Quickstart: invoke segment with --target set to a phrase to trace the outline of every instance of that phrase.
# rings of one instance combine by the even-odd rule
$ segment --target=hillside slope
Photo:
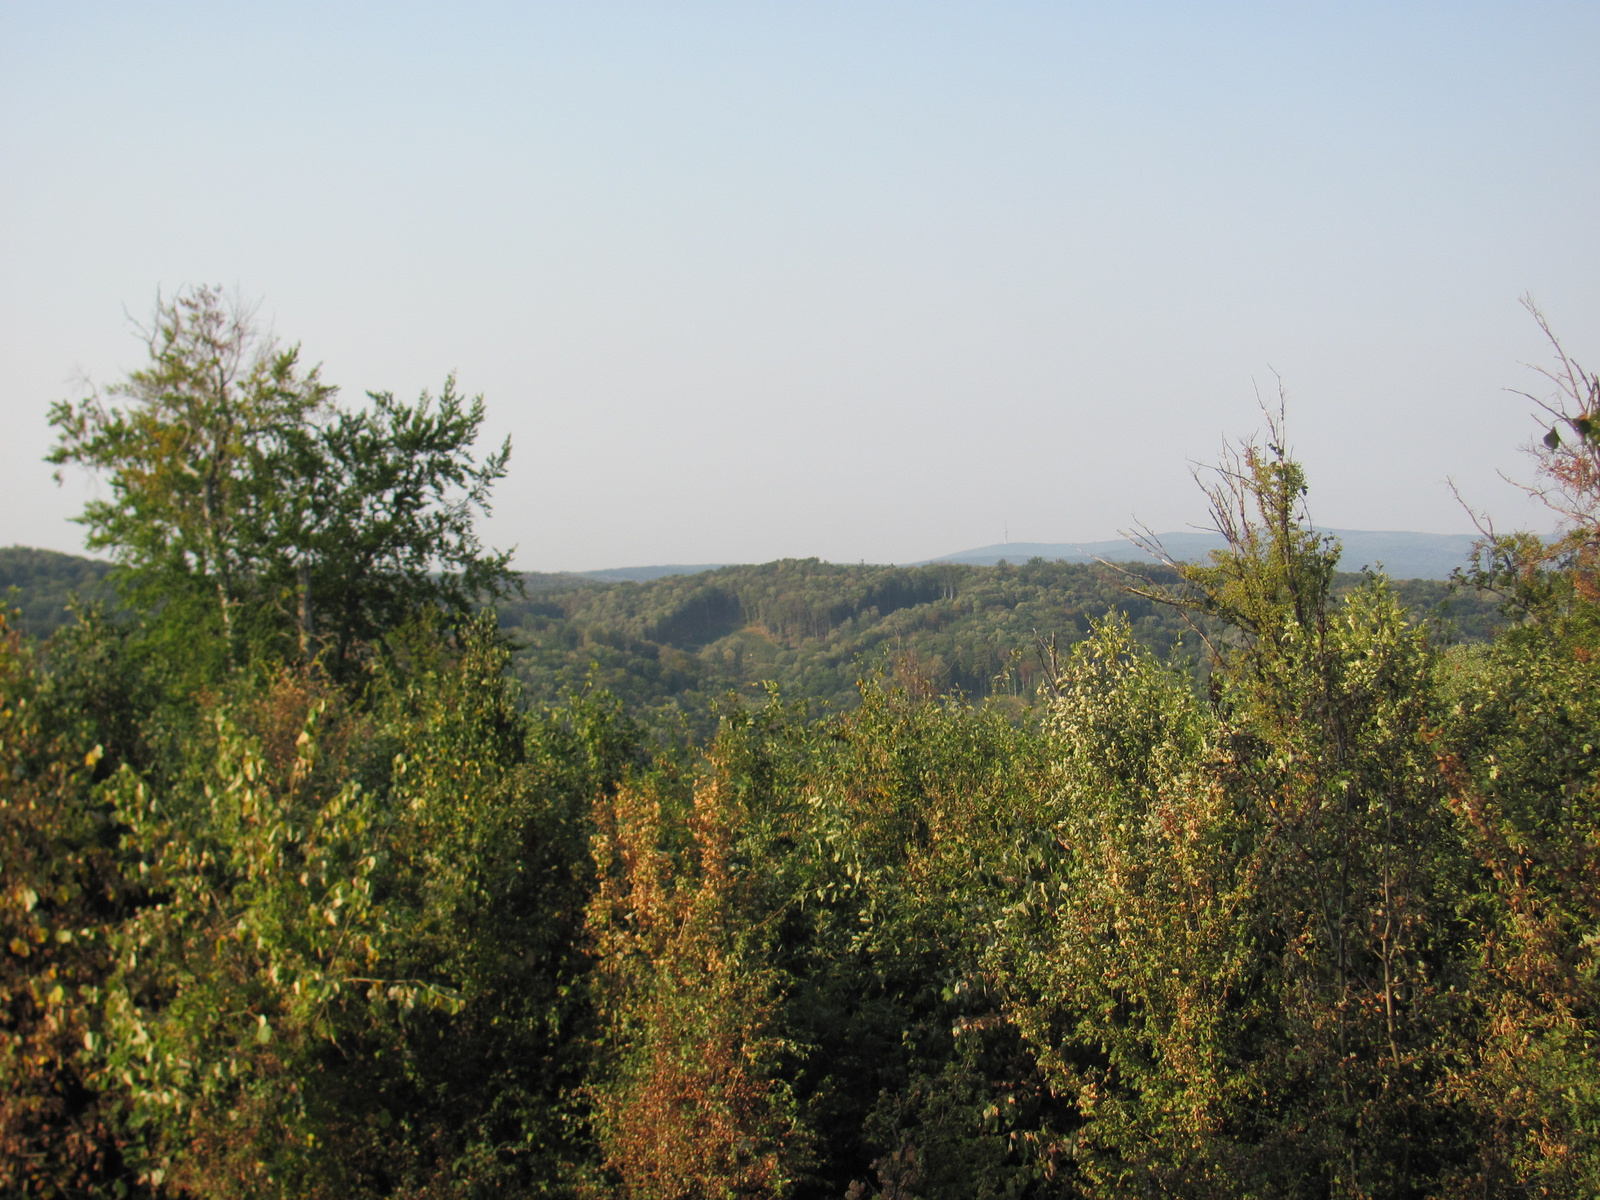
[[[1199,641],[1178,613],[1126,592],[1129,574],[1099,563],[1033,561],[992,567],[950,562],[911,567],[831,564],[808,558],[619,582],[569,574],[526,574],[524,595],[499,604],[500,624],[516,646],[514,666],[529,703],[555,702],[592,686],[608,688],[653,725],[683,724],[702,734],[714,724],[713,707],[730,694],[757,701],[770,680],[791,697],[836,710],[855,706],[858,680],[875,672],[922,692],[952,692],[1022,706],[1040,687],[1051,644],[1063,651],[1113,611],[1127,617],[1140,641],[1164,657],[1195,652]],[[0,586],[20,613],[23,633],[42,640],[70,619],[68,597],[113,602],[106,562],[15,546],[0,550]],[[1471,641],[1486,639],[1498,622],[1494,600],[1419,578],[1394,585],[1416,619],[1434,621],[1443,636]],[[1169,568],[1128,564],[1159,584],[1177,582]],[[1346,575],[1339,586],[1352,587],[1360,576]]]
[[[0,548],[0,601],[19,610],[21,617],[18,626],[25,635],[43,640],[72,619],[67,606],[74,595],[82,601],[115,601],[108,577],[112,565],[104,561],[47,550],[13,546]]]
[[[552,586],[500,606],[502,625],[518,644],[514,665],[532,700],[553,701],[593,683],[611,689],[637,711],[666,719],[674,709],[701,728],[714,701],[730,692],[755,699],[770,679],[789,696],[836,709],[855,705],[858,678],[879,671],[913,689],[1025,701],[1038,689],[1051,642],[1064,651],[1113,610],[1128,618],[1138,639],[1164,657],[1196,650],[1199,641],[1178,613],[1125,591],[1129,575],[1102,564],[1035,561],[994,566],[949,563],[904,567],[830,564],[812,559],[733,567],[648,581]],[[1395,584],[1416,619],[1433,620],[1443,636],[1475,641],[1487,636],[1497,621],[1494,601],[1426,579]],[[1165,585],[1178,581],[1168,569],[1143,564],[1130,567]],[[1340,587],[1352,587],[1361,576],[1341,576]]]

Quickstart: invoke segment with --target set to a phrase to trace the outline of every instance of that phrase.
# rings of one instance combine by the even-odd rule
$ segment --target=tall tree
[[[58,402],[49,414],[60,435],[49,461],[82,465],[107,476],[112,497],[89,502],[81,516],[91,548],[110,550],[121,566],[120,581],[140,608],[157,609],[191,642],[197,618],[218,629],[224,666],[264,651],[310,659],[328,648],[335,663],[421,607],[440,605],[464,615],[479,594],[503,594],[512,583],[507,554],[485,553],[473,531],[474,515],[487,510],[492,485],[505,473],[510,441],[478,463],[471,452],[485,414],[481,397],[467,402],[448,379],[437,401],[426,393],[412,406],[376,392],[365,410],[341,409],[317,368],[303,367],[298,346],[284,347],[256,324],[252,312],[204,286],[159,299],[145,338],[150,364],[80,403]]]
[[[1549,430],[1531,449],[1537,465],[1537,480],[1526,488],[1560,520],[1554,538],[1524,532],[1488,537],[1480,544],[1470,581],[1501,596],[1514,623],[1492,646],[1454,661],[1441,689],[1446,702],[1439,742],[1452,805],[1487,876],[1481,889],[1481,930],[1472,992],[1483,1008],[1479,1038],[1451,1080],[1452,1097],[1477,1114],[1483,1134],[1468,1185],[1487,1194],[1497,1187],[1516,1194],[1591,1195],[1600,1190],[1600,978],[1600,738],[1600,377],[1569,354],[1531,301],[1528,307],[1553,348],[1553,365],[1535,369],[1554,390],[1545,396],[1524,392]]]
[[[48,460],[59,466],[74,462],[107,474],[112,498],[90,501],[78,520],[89,528],[88,547],[111,550],[125,569],[123,579],[146,601],[185,592],[209,594],[230,651],[236,635],[237,616],[260,565],[262,511],[274,491],[271,467],[279,461],[278,443],[327,411],[334,390],[320,381],[318,370],[302,370],[298,347],[283,348],[257,328],[248,309],[226,302],[220,290],[202,287],[157,300],[154,320],[142,331],[150,364],[80,403],[57,402],[49,416],[60,437]]]
[[[507,568],[509,553],[485,553],[474,531],[474,512],[487,512],[492,484],[505,474],[510,441],[476,465],[469,453],[485,415],[481,396],[466,401],[450,376],[436,399],[425,392],[414,406],[397,401],[390,392],[370,393],[368,409],[336,411],[328,421],[296,430],[284,447],[291,487],[279,491],[268,508],[265,533],[272,553],[263,593],[280,617],[291,611],[299,651],[304,658],[327,646],[336,662],[346,659],[356,644],[375,640],[424,606],[440,605],[464,617],[479,596],[505,594],[514,578]]]

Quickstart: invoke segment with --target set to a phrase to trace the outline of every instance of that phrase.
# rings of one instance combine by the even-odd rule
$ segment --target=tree
[[[172,600],[178,592],[212,593],[224,638],[231,649],[239,613],[261,564],[263,509],[270,502],[283,439],[327,411],[334,390],[321,382],[317,370],[301,370],[298,347],[283,349],[255,328],[250,311],[225,302],[219,290],[201,287],[158,302],[151,327],[141,330],[151,362],[108,389],[108,396],[126,398],[126,407],[109,406],[97,392],[78,405],[64,400],[52,406],[49,420],[61,433],[49,460],[59,466],[71,462],[108,473],[113,498],[89,502],[78,520],[89,528],[88,547],[111,550],[125,569],[123,579],[148,603],[158,594]]]
[[[154,319],[143,333],[151,363],[82,403],[58,402],[49,414],[60,435],[49,461],[78,464],[108,476],[111,499],[90,501],[81,517],[91,548],[110,549],[120,565],[120,583],[140,607],[160,613],[193,646],[196,620],[218,629],[223,667],[262,653],[311,659],[327,648],[334,664],[424,606],[441,605],[463,616],[480,594],[502,595],[512,583],[507,554],[484,553],[471,527],[509,458],[509,441],[478,464],[471,452],[484,416],[481,397],[466,402],[449,379],[437,400],[425,393],[414,406],[376,392],[367,410],[341,410],[318,368],[303,368],[299,346],[283,347],[254,322],[253,312],[202,286],[157,301]]]
[[[1562,537],[1555,548],[1580,557],[1581,565],[1591,574],[1600,550],[1600,442],[1600,375],[1585,368],[1567,352],[1544,316],[1530,298],[1523,301],[1550,344],[1554,357],[1553,366],[1533,368],[1556,388],[1549,397],[1517,392],[1534,403],[1551,424],[1540,442],[1531,448],[1542,482],[1524,489],[1547,505],[1563,522]]]
[[[359,643],[373,641],[423,607],[438,604],[464,617],[480,596],[505,594],[514,578],[508,570],[509,553],[484,554],[473,528],[474,511],[488,512],[491,485],[505,473],[510,441],[475,466],[469,452],[485,415],[481,396],[465,402],[450,376],[436,400],[425,392],[414,406],[396,401],[391,393],[369,393],[370,409],[339,412],[325,424],[297,430],[292,441],[298,489],[281,493],[269,511],[268,535],[274,548],[268,596],[295,596],[294,619],[298,648],[306,658],[318,644],[330,647],[339,662]]]
[[[1449,811],[1430,738],[1434,654],[1381,577],[1339,599],[1330,587],[1339,548],[1309,528],[1302,502],[1306,482],[1274,423],[1267,447],[1247,443],[1225,461],[1210,495],[1217,527],[1229,543],[1206,564],[1178,567],[1187,588],[1146,591],[1222,625],[1208,703],[1113,626],[1073,650],[1048,721],[1059,777],[1017,836],[1013,877],[1030,882],[1000,925],[993,953],[1016,1020],[1038,1052],[1050,1084],[1080,1110],[1076,1159],[1093,1195],[1425,1196],[1471,1159],[1472,1120],[1441,1099],[1461,1049],[1470,965],[1471,861]]]
[[[89,1081],[81,1053],[96,1032],[96,998],[111,966],[103,929],[107,916],[121,912],[129,890],[118,869],[110,821],[92,793],[92,780],[105,758],[85,718],[67,719],[50,700],[50,685],[37,660],[0,610],[0,919],[0,1192],[9,1195],[106,1195],[126,1174],[114,1131],[114,1114]]]
[[[88,1073],[116,1099],[125,1161],[174,1195],[293,1197],[569,1195],[588,1148],[578,1095],[589,1047],[582,920],[590,886],[587,810],[634,752],[628,726],[596,704],[541,718],[522,712],[504,672],[507,654],[487,614],[471,622],[451,647],[414,632],[402,672],[379,664],[358,706],[326,678],[300,665],[240,680],[186,746],[187,771],[167,784],[121,769],[103,786],[143,895],[105,934],[114,967],[100,989]]]
[[[1478,954],[1472,990],[1483,1008],[1479,1037],[1450,1082],[1453,1097],[1478,1115],[1482,1131],[1472,1186],[1525,1189],[1528,1194],[1588,1195],[1600,1188],[1600,1078],[1594,1068],[1600,1039],[1600,803],[1600,561],[1600,377],[1570,356],[1535,305],[1525,302],[1555,352],[1553,366],[1534,369],[1556,388],[1548,397],[1520,391],[1549,430],[1531,449],[1539,478],[1524,489],[1547,505],[1561,522],[1553,540],[1525,532],[1497,535],[1488,527],[1468,581],[1501,596],[1515,623],[1488,648],[1455,656],[1443,681],[1445,709],[1438,745],[1451,801],[1483,872]]]
[[[693,844],[681,871],[664,845],[663,788],[659,779],[629,782],[597,804],[593,846],[598,878],[588,917],[599,967],[597,992],[613,1068],[596,1090],[596,1123],[606,1169],[616,1177],[616,1195],[635,1200],[677,1200],[688,1197],[781,1197],[791,1193],[800,1138],[787,1089],[775,1070],[784,1046],[777,1027],[781,976],[771,968],[760,927],[745,926],[761,878],[741,867],[736,844],[747,822],[733,762],[744,727],[726,728],[694,793],[685,831]]]

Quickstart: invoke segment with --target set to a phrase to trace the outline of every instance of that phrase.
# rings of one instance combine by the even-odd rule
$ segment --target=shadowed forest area
[[[813,1198],[1592,1196],[1600,1187],[1600,756],[1600,380],[1559,353],[1533,466],[1563,528],[1553,539],[1487,532],[1461,588],[1339,573],[1337,546],[1308,528],[1305,479],[1276,418],[1204,477],[1224,553],[1140,575],[1096,565],[849,567],[794,560],[631,584],[520,576],[474,532],[511,450],[477,451],[484,406],[456,390],[347,406],[318,373],[204,288],[157,305],[146,365],[103,394],[53,407],[57,464],[95,470],[108,490],[81,518],[112,569],[37,551],[0,551],[14,610],[0,634],[0,1188],[21,1196]]]

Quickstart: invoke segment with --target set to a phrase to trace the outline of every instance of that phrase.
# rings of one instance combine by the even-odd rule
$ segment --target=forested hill
[[[733,692],[756,699],[771,680],[788,696],[836,709],[853,707],[859,678],[876,672],[921,691],[1030,698],[1038,684],[1041,648],[1053,639],[1061,649],[1083,638],[1093,623],[1115,610],[1128,616],[1138,639],[1164,657],[1197,641],[1177,613],[1125,591],[1130,578],[1105,565],[1040,561],[992,566],[946,563],[909,567],[832,564],[810,559],[727,567],[642,581],[612,581],[568,574],[524,574],[525,596],[500,602],[500,622],[516,643],[515,669],[531,702],[555,702],[595,684],[613,691],[635,712],[658,720],[681,710],[696,730],[707,727],[711,703]],[[69,599],[112,600],[108,563],[50,551],[13,547],[0,550],[0,588],[21,612],[23,632],[42,640],[70,619]],[[1498,620],[1492,600],[1430,580],[1406,580],[1395,585],[1416,619],[1434,620],[1447,638],[1475,642],[1489,636]],[[1144,564],[1128,567],[1166,585],[1177,581],[1171,571]],[[1361,576],[1340,577],[1346,589]]]
[[[638,582],[607,582],[563,576],[529,576],[527,599],[501,602],[501,624],[518,641],[515,668],[532,700],[555,702],[591,681],[620,695],[633,710],[661,715],[676,706],[700,726],[711,702],[732,691],[755,698],[770,679],[787,695],[839,709],[854,706],[857,679],[877,671],[918,691],[1030,697],[1040,680],[1040,651],[1053,638],[1060,649],[1083,638],[1093,623],[1115,610],[1128,616],[1137,639],[1164,657],[1198,644],[1178,613],[1125,591],[1130,577],[1104,565],[1037,561],[989,566],[947,563],[913,567],[846,565],[793,559]],[[1497,620],[1494,601],[1432,580],[1407,580],[1395,585],[1416,620],[1435,620],[1445,638],[1476,641],[1489,636]],[[1165,585],[1177,582],[1173,572],[1145,564],[1128,568]],[[1362,577],[1347,574],[1338,585],[1345,591]]]
[[[113,593],[107,578],[112,565],[103,561],[52,551],[18,546],[0,547],[0,601],[21,613],[20,627],[24,634],[44,639],[72,618],[67,607],[74,596],[83,601],[112,600]]]

